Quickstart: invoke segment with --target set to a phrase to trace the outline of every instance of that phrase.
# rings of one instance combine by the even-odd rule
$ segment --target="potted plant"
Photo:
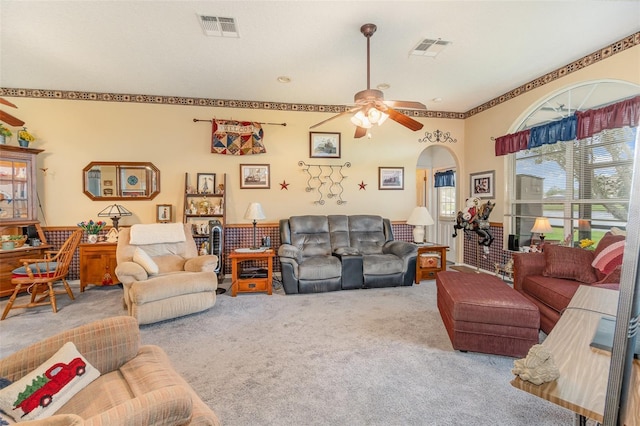
[[[83,221],[77,225],[88,233],[87,241],[90,243],[97,243],[98,235],[102,229],[103,229],[107,222],[101,221],[94,222],[93,220],[87,221],[89,222]]]
[[[4,124],[0,124],[0,144],[5,144],[6,142],[6,138],[12,136],[12,132],[6,127],[5,128]]]
[[[34,142],[35,138],[32,134],[27,131],[26,127],[25,127],[21,130],[19,130],[17,134],[19,145],[23,147],[28,147],[30,142]]]

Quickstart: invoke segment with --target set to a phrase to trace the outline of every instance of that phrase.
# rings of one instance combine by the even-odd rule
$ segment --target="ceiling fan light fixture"
[[[367,116],[368,119],[371,124],[376,124],[380,125],[388,118],[388,114],[373,107],[368,109]]]
[[[356,114],[352,116],[351,121],[354,125],[367,129],[372,127],[372,123],[369,121],[368,117],[364,114],[362,110],[361,110],[356,113]]]

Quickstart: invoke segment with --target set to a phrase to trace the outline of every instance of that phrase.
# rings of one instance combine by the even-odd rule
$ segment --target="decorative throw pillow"
[[[591,264],[594,257],[593,252],[584,249],[545,244],[543,252],[545,259],[545,266],[543,272],[543,276],[559,278],[570,279],[589,284],[596,282],[598,279]]]
[[[153,275],[158,274],[159,270],[158,266],[155,262],[144,250],[139,247],[137,247],[134,252],[133,259],[134,262],[142,266],[146,271],[149,275]]]
[[[610,273],[618,266],[622,264],[625,241],[618,241],[608,246],[599,253],[592,262],[592,266],[596,268],[605,275]]]
[[[67,342],[54,355],[33,371],[0,391],[0,409],[17,421],[22,421],[40,419],[51,416],[76,394],[99,376],[100,372],[91,365],[77,350],[73,342]]]

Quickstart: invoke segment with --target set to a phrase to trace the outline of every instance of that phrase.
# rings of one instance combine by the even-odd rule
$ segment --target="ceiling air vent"
[[[209,16],[205,15],[198,15],[204,33],[209,36],[224,37],[232,37],[239,38],[239,35],[236,23],[234,18]]]
[[[453,42],[445,41],[441,39],[424,39],[418,43],[414,49],[413,48],[409,55],[424,56],[431,57],[435,57],[441,52],[449,45]]]

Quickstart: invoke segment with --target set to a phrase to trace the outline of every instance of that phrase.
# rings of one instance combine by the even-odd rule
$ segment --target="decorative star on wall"
[[[290,183],[286,183],[286,180],[282,180],[284,181],[281,183],[280,182],[281,190],[288,190],[288,185],[289,187]]]
[[[365,184],[362,180],[361,183],[357,184],[359,185],[359,190],[366,190],[366,185],[368,184]]]

